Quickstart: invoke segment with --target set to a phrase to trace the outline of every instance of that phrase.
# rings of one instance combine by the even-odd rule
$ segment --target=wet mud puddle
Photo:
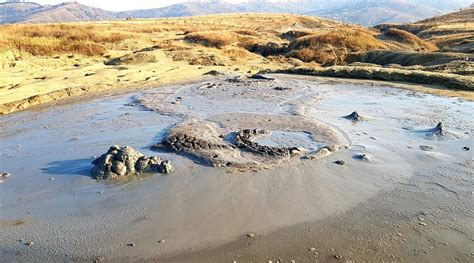
[[[155,258],[193,251],[231,241],[249,232],[268,233],[278,228],[322,220],[334,215],[341,215],[382,192],[389,191],[407,183],[415,175],[440,166],[458,169],[462,165],[472,168],[472,143],[474,103],[452,98],[443,98],[390,87],[382,83],[352,82],[336,82],[315,78],[292,78],[282,75],[273,80],[256,80],[241,78],[223,79],[190,85],[168,87],[35,111],[29,111],[0,117],[1,134],[0,167],[11,175],[0,183],[2,255],[6,260],[27,261],[34,259],[96,259],[100,257],[123,260]],[[177,171],[170,175],[158,175],[126,183],[101,183],[90,178],[91,161],[114,144],[129,145],[148,155],[159,155],[172,161]],[[454,184],[445,187],[472,197],[472,191]],[[355,110],[361,118],[347,118]],[[441,121],[442,129],[433,129]],[[461,179],[472,183],[472,177]]]

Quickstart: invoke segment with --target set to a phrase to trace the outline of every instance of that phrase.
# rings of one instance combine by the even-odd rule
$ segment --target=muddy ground
[[[391,83],[273,75],[273,80],[224,77],[196,84],[158,88],[147,91],[28,111],[0,117],[1,158],[0,168],[12,174],[0,184],[1,234],[1,260],[8,262],[92,260],[180,262],[292,262],[378,262],[382,261],[421,262],[471,262],[474,251],[473,206],[473,124],[474,104],[461,98],[436,96],[394,87]],[[114,144],[129,145],[147,155],[157,155],[170,160],[176,168],[174,174],[150,176],[126,183],[100,183],[90,177],[91,161]],[[204,150],[192,143],[173,148],[165,143],[174,132],[183,132],[208,143]],[[235,135],[246,129],[263,131],[249,137],[242,147],[235,143]],[[297,154],[261,155],[262,150],[298,148]],[[344,118],[354,111],[363,117],[360,121]],[[440,121],[444,125],[442,134],[432,130]],[[226,145],[231,148],[208,147],[209,143]]]

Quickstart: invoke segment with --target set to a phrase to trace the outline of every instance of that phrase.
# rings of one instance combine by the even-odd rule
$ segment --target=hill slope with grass
[[[355,25],[349,25],[326,19],[296,15],[250,14],[246,13],[147,20],[112,21],[107,23],[87,22],[60,24],[20,24],[0,26],[0,109],[0,113],[6,113],[69,97],[115,89],[133,89],[198,79],[211,74],[234,74],[243,75],[264,70],[282,70],[300,68],[312,69],[313,74],[321,74],[326,76],[370,78],[404,81],[414,81],[416,75],[423,83],[434,84],[438,79],[450,87],[468,89],[473,82],[463,81],[474,73],[472,54],[439,51],[430,39],[422,39],[418,34],[399,28],[369,29]],[[333,66],[345,66],[342,70]]]
[[[474,53],[474,6],[472,6],[463,10],[431,18],[408,24],[383,24],[376,26],[376,28],[385,31],[392,29],[398,29],[410,32],[422,39],[430,42],[437,46],[443,51],[447,51],[469,53]]]

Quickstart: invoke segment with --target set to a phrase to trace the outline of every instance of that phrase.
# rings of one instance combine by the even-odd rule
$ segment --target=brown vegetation
[[[114,43],[122,41],[131,37],[125,33],[113,32],[101,32],[93,26],[65,25],[16,25],[0,27],[0,36],[5,42],[1,44],[0,49],[14,49],[19,51],[31,53],[33,55],[48,56],[67,53],[74,53],[89,56],[102,55],[107,49],[103,44],[110,43]]]
[[[189,42],[199,44],[208,47],[221,48],[224,46],[234,43],[238,40],[238,36],[234,33],[230,32],[198,32],[192,33],[186,35],[184,39]]]
[[[474,53],[474,7],[470,7],[470,8],[449,14],[420,21],[408,24],[385,24],[375,27],[384,32],[393,29],[404,30],[416,35],[419,38],[427,42],[435,45],[442,51],[450,51],[468,53]]]
[[[370,30],[314,17],[287,15],[261,14],[228,14],[208,16],[170,19],[115,21],[94,23],[42,24],[0,26],[0,113],[23,109],[30,106],[74,95],[120,87],[141,87],[197,78],[212,70],[220,72],[254,72],[262,69],[289,68],[296,66],[318,67],[317,63],[327,65],[360,62],[387,64],[397,63],[403,65],[435,64],[463,60],[470,56],[466,53],[459,56],[444,56],[445,52],[415,52],[417,45],[404,43],[414,43],[428,45],[409,33],[388,29]],[[429,29],[424,25],[409,25],[414,29],[434,33],[426,42],[433,42],[443,47],[441,51],[447,50],[445,45],[465,52],[473,42],[472,35],[461,26],[438,26]],[[473,70],[464,66],[462,70],[453,70],[458,64],[447,69],[435,69],[457,74],[461,72],[467,75]],[[380,32],[388,31],[389,37],[376,39],[381,36]],[[436,33],[450,31],[463,33],[446,35]]]
[[[386,47],[384,43],[374,37],[371,32],[357,28],[339,28],[327,32],[317,33],[299,38],[289,43],[290,56],[294,57],[306,62],[312,61],[324,64],[342,62],[349,53],[356,52],[380,49],[385,49]]]
[[[311,32],[299,30],[290,30],[280,35],[281,38],[284,39],[291,41],[292,41],[298,38],[306,36],[311,34]]]
[[[399,42],[405,43],[414,47],[415,49],[425,51],[432,51],[437,49],[437,47],[433,44],[421,39],[417,36],[409,32],[400,29],[390,28],[383,33],[383,36],[387,38],[388,39],[393,40]]]

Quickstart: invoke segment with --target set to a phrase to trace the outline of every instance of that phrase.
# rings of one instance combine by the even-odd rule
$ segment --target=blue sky
[[[132,0],[78,0],[77,2],[87,5],[101,8],[114,11],[119,11],[136,9],[140,9],[161,7],[181,2],[185,2],[185,0]],[[66,0],[30,0],[34,2],[41,4],[59,4],[57,3],[67,2]],[[243,2],[243,0],[226,0],[226,2],[231,2],[235,3],[239,2]]]

